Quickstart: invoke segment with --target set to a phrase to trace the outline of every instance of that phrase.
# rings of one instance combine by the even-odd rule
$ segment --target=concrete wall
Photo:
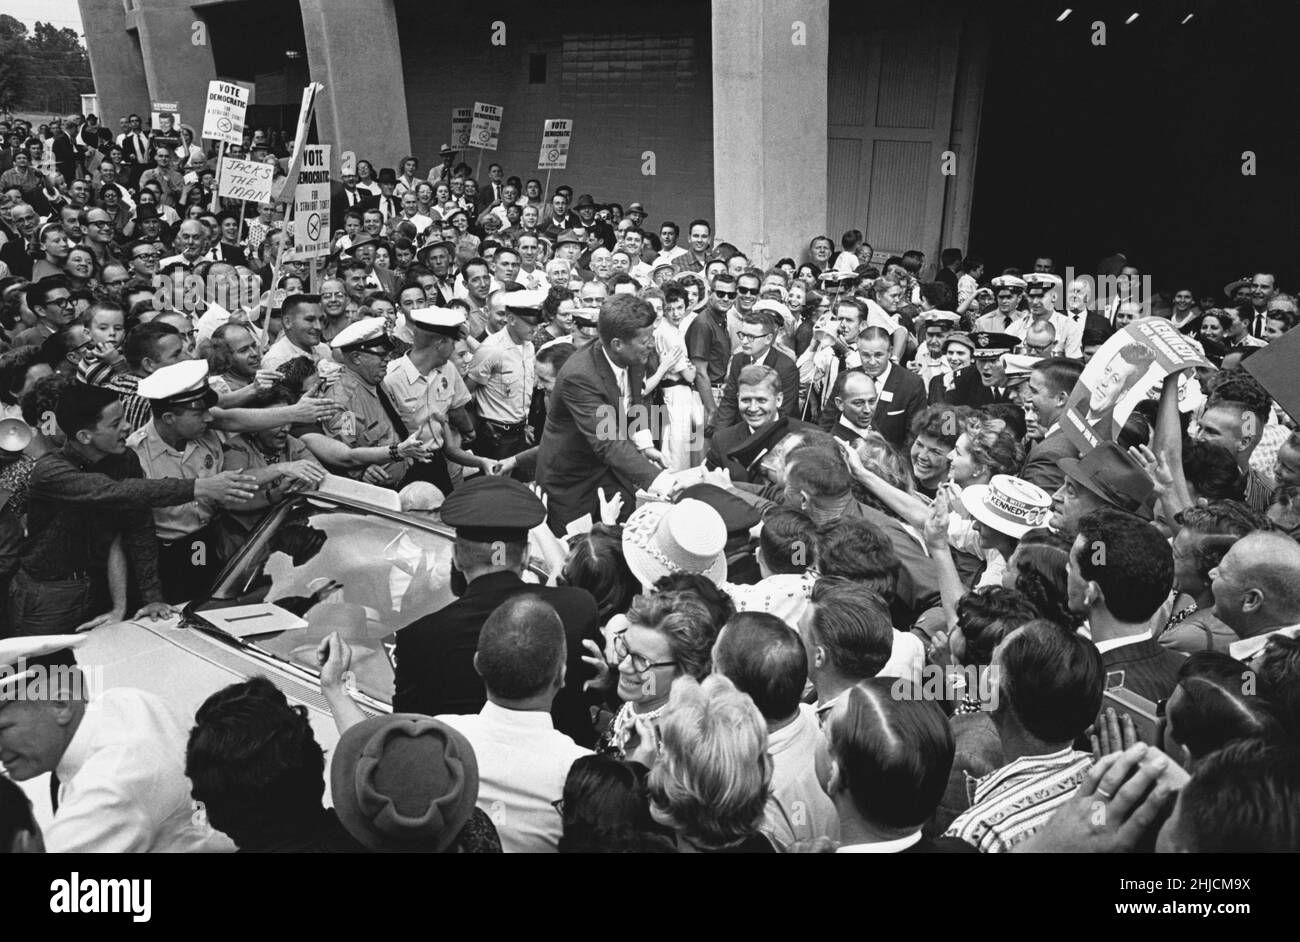
[[[200,134],[209,81],[216,77],[210,40],[196,45],[195,23],[202,20],[202,16],[186,3],[175,0],[136,0],[136,14],[139,30],[138,34],[150,100],[178,101],[182,123],[189,124]],[[147,99],[140,106],[143,115],[149,104]]]
[[[118,116],[138,112],[148,121],[149,92],[140,48],[136,34],[127,32],[127,17],[122,0],[78,0],[100,112],[101,124],[118,134]]]
[[[392,165],[410,151],[411,143],[407,115],[407,98],[400,61],[398,27],[392,0],[301,0],[302,19],[311,78],[326,86],[317,99],[316,112],[319,141],[333,145],[336,165],[341,152],[351,150],[379,165]]]
[[[546,173],[536,170],[544,119],[573,118],[574,132],[567,170],[552,173],[551,188],[567,182],[579,194],[590,192],[597,201],[644,202],[652,227],[669,218],[685,228],[692,217],[713,215],[712,97],[708,7],[697,0],[667,0],[651,5],[576,0],[558,9],[510,0],[491,6],[457,0],[442,3],[433,17],[423,0],[396,0],[412,147],[426,169],[450,137],[451,110],[481,101],[504,106],[500,150],[483,154],[483,174],[495,159],[508,173],[545,182]],[[529,56],[546,55],[546,82],[529,84]],[[494,21],[505,23],[505,46],[491,45]],[[642,174],[645,151],[654,151],[654,175]],[[472,148],[465,158],[474,167],[480,154]]]
[[[714,183],[717,221],[716,237],[734,244],[764,267],[786,255],[801,257],[810,237],[822,233],[827,218],[827,67],[829,0],[712,0]]]

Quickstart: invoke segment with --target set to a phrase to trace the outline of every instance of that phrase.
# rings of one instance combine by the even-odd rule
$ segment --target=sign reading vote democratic
[[[469,145],[486,150],[496,151],[498,146],[503,108],[499,106],[478,102],[474,103]]]
[[[1209,366],[1197,346],[1179,332],[1168,319],[1147,316],[1133,322],[1107,340],[1088,363],[1068,400],[1059,423],[1068,437],[1085,455],[1103,440],[1116,440],[1136,405],[1158,391],[1166,376],[1195,366]]]
[[[450,148],[461,151],[469,146],[472,120],[472,108],[457,108],[452,111]]]
[[[245,116],[249,100],[249,89],[230,82],[216,80],[210,82],[205,110],[202,137],[235,145],[242,145]]]
[[[567,166],[567,158],[572,131],[572,119],[547,119],[544,123],[544,127],[539,158],[538,170],[564,170]]]
[[[329,226],[330,212],[330,145],[305,145],[295,188],[294,201],[294,246],[293,257],[302,259],[328,255],[331,235]]]
[[[256,161],[238,159],[226,157],[222,161],[218,181],[218,195],[222,197],[261,203],[270,201],[275,168],[273,165]]]

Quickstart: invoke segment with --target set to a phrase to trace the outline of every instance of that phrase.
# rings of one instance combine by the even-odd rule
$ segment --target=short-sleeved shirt
[[[197,479],[215,476],[224,470],[224,451],[221,434],[211,429],[198,438],[186,443],[183,451],[176,451],[162,439],[154,422],[150,422],[132,433],[126,443],[136,452],[146,478],[165,478]],[[154,509],[155,528],[159,539],[170,542],[201,529],[211,521],[219,508],[205,501],[194,500],[184,504]]]
[[[309,356],[315,361],[328,360],[332,359],[331,349],[323,343],[310,350],[303,349],[291,342],[287,334],[282,334],[277,340],[267,351],[262,360],[261,368],[275,370],[298,357]]]
[[[486,420],[507,424],[519,423],[527,419],[535,382],[535,356],[532,342],[516,343],[510,336],[506,327],[485,338],[476,352],[467,374],[479,384],[473,393],[481,417]]]
[[[390,362],[383,384],[409,433],[418,433],[422,440],[441,440],[441,431],[437,423],[429,424],[434,412],[445,416],[451,409],[463,407],[470,402],[471,396],[460,374],[449,361],[425,374],[421,374],[409,356],[405,355]]]
[[[247,471],[264,469],[273,465],[299,461],[307,461],[320,465],[318,461],[300,440],[291,435],[287,437],[283,452],[274,456],[267,456],[253,439],[252,433],[229,436],[223,443],[225,471]],[[226,510],[227,514],[241,524],[244,531],[251,530],[265,512],[261,509],[249,511]],[[288,482],[282,480],[278,483],[272,481],[262,486],[261,495],[276,501],[283,498],[289,490]]]
[[[717,315],[712,312],[706,312],[694,319],[686,333],[686,346],[689,357],[693,360],[703,359],[707,361],[708,378],[711,385],[720,385],[725,379],[731,356],[731,342],[725,322],[720,323]]]
[[[339,404],[343,410],[320,424],[324,434],[351,447],[385,447],[402,442],[406,437],[402,429],[396,428],[380,400],[378,388],[370,385],[349,369],[345,368],[323,385],[318,394]],[[384,466],[393,481],[400,480],[406,469],[406,462],[400,461]],[[360,476],[360,471],[351,476]]]

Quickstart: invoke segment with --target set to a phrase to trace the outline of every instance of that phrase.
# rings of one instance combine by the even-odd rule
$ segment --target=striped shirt
[[[985,853],[1007,852],[1041,828],[1058,808],[1073,795],[1093,761],[1092,755],[1068,748],[1046,755],[1021,757],[984,777],[967,782],[972,787],[971,806],[954,820],[944,836],[961,838]]]
[[[140,377],[133,373],[114,373],[102,385],[116,393],[124,408],[123,426],[128,434],[142,428],[152,420],[152,408],[150,400],[139,395],[137,390]]]

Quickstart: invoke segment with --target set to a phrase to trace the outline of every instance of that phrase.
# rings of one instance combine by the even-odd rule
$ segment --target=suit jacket
[[[484,621],[504,601],[522,594],[532,594],[554,607],[564,626],[568,648],[565,685],[554,700],[552,715],[556,729],[572,737],[580,745],[591,747],[596,739],[582,685],[593,673],[581,660],[583,638],[601,642],[596,600],[586,590],[572,587],[547,587],[526,583],[513,572],[495,572],[480,577],[469,584],[461,598],[397,631],[394,711],[431,715],[478,713],[487,700],[483,684],[472,663]]]
[[[904,449],[912,418],[928,405],[925,383],[915,374],[898,364],[893,364],[884,386],[878,389],[878,402],[873,415],[873,427],[897,449]],[[832,397],[828,402],[818,422],[823,429],[833,434],[839,425],[840,411]]]
[[[810,424],[785,416],[780,416],[773,422],[752,436],[748,426],[743,422],[718,431],[709,439],[709,447],[706,457],[706,465],[711,468],[725,468],[730,471],[733,482],[760,483],[764,480],[757,466],[758,462],[783,438],[792,432],[813,428]]]
[[[1006,401],[1005,396],[1000,399],[983,383],[976,367],[972,364],[959,371],[954,378],[953,389],[946,388],[943,375],[937,375],[931,379],[929,387],[929,404],[946,404],[978,408],[991,404],[996,401]]]
[[[379,197],[364,190],[357,189],[356,194],[357,200],[353,205],[349,205],[345,192],[345,188],[339,184],[331,184],[331,216],[330,225],[332,231],[343,228],[344,215],[350,208],[361,212],[368,208],[379,208]]]
[[[1067,436],[1063,430],[1059,428],[1033,446],[1029,453],[1019,476],[1023,479],[1040,487],[1051,495],[1065,483],[1065,475],[1058,462],[1063,458],[1079,458],[1079,450]]]
[[[1102,658],[1107,674],[1107,686],[1122,686],[1153,702],[1169,698],[1178,682],[1178,671],[1186,659],[1184,655],[1164,647],[1155,640],[1148,638],[1135,643],[1128,644],[1103,652]],[[1123,673],[1122,684],[1109,675]]]
[[[781,414],[791,417],[798,415],[800,381],[799,370],[792,359],[773,346],[764,356],[761,363],[778,371],[782,395]],[[729,364],[721,400],[714,422],[715,429],[725,429],[742,422],[738,414],[738,376],[747,363],[748,355],[741,353],[736,353]]]
[[[389,269],[383,267],[376,264],[373,268],[373,273],[379,281],[383,290],[391,299],[396,300],[399,287],[401,283],[401,278]]]
[[[621,490],[628,514],[635,505],[635,490],[648,487],[663,470],[643,455],[632,441],[632,432],[649,426],[643,403],[643,369],[637,365],[628,369],[630,415],[624,413],[617,380],[599,339],[573,354],[558,374],[540,445],[537,480],[548,495],[550,526],[560,534],[569,522],[587,513],[598,519],[597,489],[603,487],[608,497]]]
[[[873,416],[873,426],[893,445],[899,449],[904,448],[912,419],[927,406],[927,396],[924,383],[916,374],[898,364],[893,364],[884,386],[878,390],[879,400]]]

